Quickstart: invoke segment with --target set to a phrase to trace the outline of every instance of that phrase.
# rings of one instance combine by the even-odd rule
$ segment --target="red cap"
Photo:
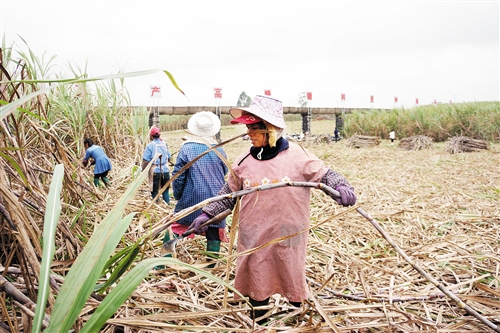
[[[258,123],[263,121],[263,120],[251,114],[245,114],[241,116],[232,120],[231,119],[231,124],[235,124],[239,123],[246,124],[253,124]]]
[[[152,127],[150,131],[150,136],[158,136],[160,135],[160,131],[159,128],[155,127]]]

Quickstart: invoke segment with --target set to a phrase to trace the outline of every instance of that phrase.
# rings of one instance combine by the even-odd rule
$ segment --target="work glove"
[[[203,212],[202,214],[195,219],[189,227],[188,229],[193,229],[194,231],[194,233],[199,234],[197,235],[204,233],[208,230],[208,226],[201,227],[202,224],[208,221],[208,220],[212,218],[207,214]]]
[[[355,205],[356,201],[356,197],[353,191],[347,186],[340,185],[336,187],[334,189],[340,193],[340,197],[334,199],[340,205],[347,206],[351,206]]]

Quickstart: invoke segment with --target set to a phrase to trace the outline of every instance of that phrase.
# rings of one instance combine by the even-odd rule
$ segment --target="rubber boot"
[[[94,178],[93,180],[94,184],[96,187],[100,187],[100,183],[99,178]]]
[[[163,239],[163,243],[164,243],[170,240],[170,232],[167,230]],[[165,269],[165,266],[163,265],[158,265],[153,268],[156,270],[160,270]],[[167,254],[162,257],[172,257],[172,254]]]
[[[251,319],[255,319],[260,317],[266,314],[268,310],[255,310],[251,309],[250,312],[250,317]],[[269,302],[270,298],[268,298],[262,301],[258,301],[251,298],[249,298],[250,304],[255,307],[267,305]],[[261,325],[267,322],[269,320],[266,318],[258,321],[257,320],[257,324]]]
[[[102,179],[106,187],[109,187],[110,186],[110,182],[108,178],[107,177],[103,177]]]
[[[212,252],[216,252],[216,253],[220,252],[220,241],[210,240],[208,240],[207,243],[207,251]],[[215,263],[208,265],[207,268],[213,268],[215,267]],[[217,255],[213,255],[217,258],[220,257]],[[211,256],[209,259],[209,260],[213,260]]]

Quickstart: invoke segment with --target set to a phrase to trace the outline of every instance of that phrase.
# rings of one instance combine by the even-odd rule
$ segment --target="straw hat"
[[[187,127],[190,133],[197,136],[204,137],[210,137],[216,134],[220,131],[221,123],[219,118],[213,113],[209,111],[202,111],[195,114],[189,119]]]
[[[278,100],[271,98],[267,96],[257,95],[252,101],[251,105],[248,107],[236,107],[229,110],[230,115],[234,118],[231,122],[233,124],[237,123],[241,123],[248,124],[248,116],[244,116],[245,113],[250,113],[259,118],[260,118],[277,127],[283,129],[285,128],[285,122],[283,116],[283,109],[282,102]]]

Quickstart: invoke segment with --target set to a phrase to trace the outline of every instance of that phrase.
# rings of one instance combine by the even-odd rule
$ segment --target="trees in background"
[[[243,90],[239,97],[236,106],[239,107],[246,107],[251,105],[252,100]]]

